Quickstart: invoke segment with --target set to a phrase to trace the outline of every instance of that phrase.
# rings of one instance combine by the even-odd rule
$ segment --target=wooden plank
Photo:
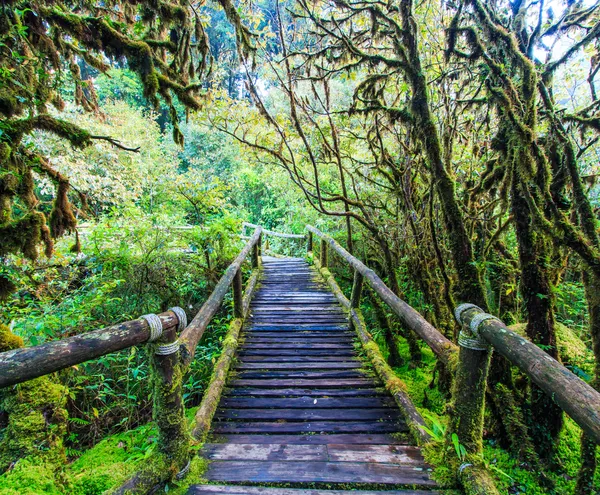
[[[252,433],[275,434],[298,433],[307,433],[311,432],[320,433],[393,433],[409,431],[404,423],[397,422],[371,421],[367,422],[351,421],[323,421],[301,422],[226,422],[214,422],[212,431],[217,434],[223,433],[228,434],[238,433],[245,434]]]
[[[282,338],[285,339],[285,344],[296,343],[312,344],[313,343],[317,344],[321,343],[336,343],[352,345],[353,339],[349,336],[332,337],[314,336],[310,335],[302,336],[294,336],[285,334],[285,336],[273,337],[268,337],[249,335],[245,336],[245,342],[250,343],[277,343],[282,342]]]
[[[294,328],[292,329],[284,327],[266,328],[255,328],[250,325],[244,330],[248,333],[269,333],[273,334],[277,333],[280,334],[283,332],[287,334],[292,332],[301,334],[310,333],[324,333],[350,335],[355,336],[355,333],[351,332],[348,326],[341,325],[323,327],[315,326],[311,328],[303,327]]]
[[[407,467],[390,464],[369,463],[333,462],[305,461],[293,462],[229,461],[211,461],[205,475],[208,480],[235,482],[295,482],[354,483],[368,483],[427,486],[435,487],[436,483],[431,480],[427,471],[411,466]]]
[[[282,332],[272,331],[253,330],[244,332],[244,337],[249,338],[259,337],[268,338],[274,338],[281,339],[282,337],[289,338],[347,338],[354,339],[356,335],[349,331],[339,331],[319,330],[315,331],[309,330],[289,330],[285,331],[285,335],[282,335]]]
[[[384,433],[357,433],[353,434],[339,433],[332,433],[330,434],[304,435],[300,434],[292,435],[270,434],[271,435],[251,434],[226,434],[218,436],[215,441],[226,443],[261,444],[279,443],[280,444],[329,444],[360,445],[364,444],[369,445],[401,445],[406,444],[407,440],[399,435],[392,435]]]
[[[319,397],[360,397],[389,396],[388,392],[381,388],[328,388],[317,389],[301,388],[254,388],[246,387],[244,388],[233,388],[225,389],[224,395],[237,396],[274,397],[292,397],[296,396]]]
[[[437,491],[408,489],[406,490],[358,491],[310,489],[304,489],[273,487],[250,486],[230,485],[191,485],[186,495],[293,495],[442,495],[442,492]]]
[[[360,445],[338,444],[327,444],[328,460],[339,462],[353,462],[384,463],[404,465],[417,465],[422,466],[426,464],[419,448],[414,446],[398,445]]]
[[[339,304],[322,305],[312,305],[308,306],[280,304],[268,304],[263,305],[259,304],[255,304],[251,305],[252,313],[260,313],[267,312],[271,314],[285,314],[301,312],[302,313],[311,313],[316,312],[323,313],[336,312],[340,314],[344,314],[339,305]]]
[[[242,370],[296,370],[323,369],[358,369],[362,367],[362,363],[358,362],[344,362],[336,361],[314,362],[269,362],[264,361],[260,362],[239,363],[235,369]]]
[[[226,460],[271,461],[328,461],[327,445],[301,445],[295,444],[291,445],[283,444],[221,444],[210,443],[204,445],[200,453],[204,457],[210,460]]]
[[[273,388],[286,388],[290,387],[315,388],[354,387],[373,387],[378,383],[373,379],[358,378],[354,379],[343,378],[337,379],[312,379],[235,379],[230,382],[229,387],[250,387]]]
[[[347,349],[353,350],[353,344],[318,343],[288,343],[284,341],[275,345],[270,343],[260,344],[262,343],[247,343],[243,345],[244,349],[269,349],[273,350],[278,349],[308,349],[312,350],[323,349],[327,349],[334,350],[338,349],[342,350]]]
[[[215,418],[231,420],[262,421],[268,420],[275,421],[285,420],[290,421],[376,421],[384,420],[389,421],[400,419],[399,409],[395,408],[345,409],[340,408],[328,409],[315,408],[303,409],[298,408],[294,409],[218,409]]]
[[[329,355],[317,356],[275,356],[269,354],[265,355],[261,355],[255,356],[251,355],[243,357],[238,361],[241,363],[259,362],[282,363],[292,363],[331,362],[346,363],[350,362],[355,363],[362,363],[362,360],[356,357],[350,356],[333,356]]]
[[[267,398],[225,397],[220,401],[220,406],[224,408],[272,408],[276,409],[287,408],[369,408],[396,407],[395,403],[391,397],[380,397],[362,398],[358,397],[330,398],[301,397],[295,398]]]
[[[238,354],[239,357],[243,357],[252,355],[257,356],[257,355],[264,356],[319,356],[354,357],[356,356],[355,348],[337,349],[333,352],[327,349],[299,349],[295,348],[291,349],[281,349],[265,348],[251,349],[243,348]]]
[[[418,447],[403,445],[372,445],[340,444],[293,444],[277,443],[263,444],[249,443],[245,444],[239,443],[232,444],[214,443],[207,443],[201,450],[202,455],[210,460],[287,461],[323,461],[397,464],[406,466],[411,465],[423,467],[426,463]]]
[[[354,378],[358,379],[362,378],[366,375],[361,372],[353,370],[336,370],[314,371],[309,370],[303,371],[287,370],[262,372],[264,371],[245,370],[239,372],[238,375],[241,379],[258,379],[262,378],[267,379],[273,379],[277,378],[286,379],[290,379],[294,378],[301,379],[313,379],[336,378]]]

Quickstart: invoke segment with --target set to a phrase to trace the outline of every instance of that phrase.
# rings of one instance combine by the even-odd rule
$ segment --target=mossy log
[[[243,327],[243,318],[248,313],[252,296],[260,274],[259,270],[255,270],[249,279],[242,303],[243,311],[242,318],[236,318],[231,322],[226,336],[223,342],[223,349],[215,367],[211,379],[204,395],[200,406],[195,416],[195,422],[192,434],[197,440],[203,441],[208,433],[210,429],[211,422],[219,402],[222,391],[225,385],[229,370],[238,345],[240,333]]]
[[[600,393],[591,386],[582,380],[537,346],[509,329],[504,323],[495,319],[489,319],[482,322],[478,327],[478,333],[502,355],[522,371],[536,384],[592,438],[596,443],[600,444]],[[474,317],[483,312],[478,308],[471,308],[461,313],[461,320],[465,325],[469,325]]]
[[[142,319],[122,323],[103,329],[90,332],[61,340],[53,341],[33,347],[16,349],[0,353],[0,388],[6,387],[54,372],[114,352],[146,342],[150,337],[150,329],[148,323]],[[159,315],[164,330],[178,325],[177,317],[171,310]]]
[[[193,361],[197,345],[204,333],[208,325],[220,307],[227,292],[242,264],[259,241],[262,231],[261,227],[257,227],[250,239],[231,265],[227,269],[210,296],[184,331],[180,337],[182,356],[184,363],[188,366]]]
[[[238,343],[239,335],[243,325],[243,319],[237,318],[230,323],[229,329],[223,343],[223,350],[215,366],[214,371],[199,408],[195,416],[195,423],[192,433],[193,437],[199,441],[203,441],[210,430],[211,422],[218,405]]]
[[[458,353],[458,347],[448,339],[428,322],[425,318],[388,288],[375,272],[349,253],[333,239],[311,226],[307,226],[308,231],[321,238],[322,244],[330,246],[338,255],[363,276],[372,288],[400,319],[404,326],[413,331],[423,340],[444,363],[452,365],[454,361],[453,357]]]
[[[351,308],[351,303],[345,296],[327,268],[323,268],[318,260],[312,259],[315,265],[332,290],[337,299],[348,311],[354,328],[365,351],[377,374],[381,379],[404,415],[408,426],[416,441],[420,445],[430,442],[431,438],[426,429],[426,423],[414,405],[407,393],[407,388],[403,381],[394,373],[383,357],[378,346],[369,333],[359,308]]]

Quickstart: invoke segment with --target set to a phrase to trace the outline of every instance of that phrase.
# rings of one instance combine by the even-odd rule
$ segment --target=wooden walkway
[[[362,483],[395,490],[376,493],[403,494],[431,494],[435,484],[429,477],[429,470],[417,447],[413,446],[398,408],[381,383],[358,356],[353,334],[341,306],[316,273],[303,259],[263,257],[263,273],[260,287],[255,293],[235,366],[213,421],[212,432],[213,443],[205,444],[203,453],[211,461],[205,477],[212,483],[234,483],[238,485],[194,485],[188,494],[205,495],[222,493],[241,494],[315,495],[325,493],[336,495],[339,491],[304,490],[239,486],[244,483],[255,484],[333,484]]]

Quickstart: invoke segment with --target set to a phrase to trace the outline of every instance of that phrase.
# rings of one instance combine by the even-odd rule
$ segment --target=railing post
[[[351,296],[350,301],[350,308],[359,308],[362,293],[363,283],[364,277],[358,270],[354,270],[354,276]],[[354,330],[355,326],[354,319],[350,317],[350,325]]]
[[[460,332],[458,341],[460,349],[452,393],[452,400],[450,408],[450,419],[446,440],[449,445],[448,452],[454,452],[458,449],[457,455],[461,464],[458,468],[458,474],[463,486],[477,486],[479,490],[486,486],[484,491],[477,491],[472,493],[498,493],[491,479],[483,467],[478,461],[483,451],[482,437],[483,433],[487,379],[491,358],[491,347],[478,333],[478,326],[483,320],[477,316],[491,317],[474,305],[470,304],[462,304],[456,308],[455,313],[456,319],[462,328]],[[475,308],[482,312],[470,321],[469,325],[465,324],[462,318],[464,312]]]
[[[354,276],[351,297],[350,301],[352,309],[359,307],[362,293],[363,283],[364,278],[362,274],[358,270],[354,270]]]
[[[243,288],[241,268],[239,268],[236,273],[233,280],[233,288],[234,310],[234,318],[242,318],[244,313],[243,308]]]
[[[262,234],[254,245],[253,247],[252,258],[252,267],[256,269],[257,267],[258,269],[260,262],[260,258],[261,244]]]
[[[320,261],[321,267],[326,268],[328,264],[328,252],[327,250],[328,246],[325,240],[321,238],[320,243]]]
[[[308,231],[307,238],[307,252],[312,252],[313,250],[313,233],[310,231]]]
[[[189,468],[190,456],[190,440],[185,413],[182,389],[183,385],[183,364],[180,358],[180,348],[177,333],[185,328],[187,320],[184,310],[180,308],[170,308],[178,317],[179,322],[178,326],[164,329],[158,340],[152,357],[153,377],[154,381],[153,388],[153,416],[159,432],[158,446],[161,453],[165,455],[167,462],[173,470],[177,470],[179,479],[183,477]]]

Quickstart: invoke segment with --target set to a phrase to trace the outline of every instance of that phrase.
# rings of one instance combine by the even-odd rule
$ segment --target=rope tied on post
[[[476,351],[487,351],[490,349],[490,345],[484,338],[480,336],[478,329],[480,324],[484,321],[490,319],[497,319],[493,316],[486,313],[480,308],[474,304],[466,303],[456,307],[454,312],[456,320],[461,326],[461,330],[459,333],[458,342],[459,346],[465,348]],[[473,319],[468,327],[463,323],[462,318],[463,313],[471,309],[475,309],[481,311]]]
[[[176,315],[178,319],[178,324],[177,331],[180,332],[184,330],[187,326],[187,315],[185,311],[180,307],[174,307],[168,309],[172,312]]]
[[[178,338],[174,341],[163,345],[158,346],[155,351],[155,354],[161,356],[165,356],[179,352],[180,344]],[[173,307],[168,309],[175,314],[178,320],[177,332],[181,332],[187,325],[187,316],[185,312],[182,308],[178,307]]]
[[[147,314],[140,317],[145,320],[148,324],[150,329],[150,336],[146,342],[152,342],[157,340],[162,334],[163,330],[163,326],[160,317],[155,314]]]

